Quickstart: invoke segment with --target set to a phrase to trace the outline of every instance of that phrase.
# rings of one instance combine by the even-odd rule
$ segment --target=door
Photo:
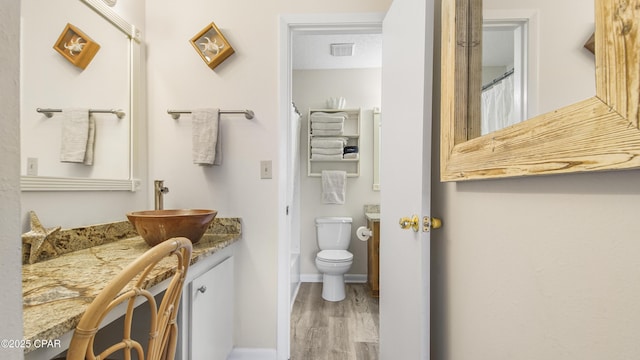
[[[380,359],[429,359],[430,233],[422,230],[422,217],[430,215],[430,186],[433,42],[433,0],[394,0],[383,22],[382,109],[385,115],[382,125],[382,134],[380,175],[381,185],[380,289]],[[399,224],[399,218],[417,215],[420,219],[419,229],[416,233],[411,229],[402,230]]]

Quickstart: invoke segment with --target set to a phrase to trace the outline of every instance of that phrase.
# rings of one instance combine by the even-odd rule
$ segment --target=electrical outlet
[[[30,176],[37,176],[38,174],[38,159],[36,158],[27,158],[27,175]]]
[[[265,160],[260,162],[260,169],[261,179],[271,179],[272,177],[272,161],[270,160]]]

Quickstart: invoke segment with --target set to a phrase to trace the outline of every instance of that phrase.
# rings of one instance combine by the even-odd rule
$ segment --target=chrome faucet
[[[164,186],[164,180],[156,180],[154,181],[155,195],[155,210],[162,210],[163,208],[163,195],[169,192],[168,188]]]

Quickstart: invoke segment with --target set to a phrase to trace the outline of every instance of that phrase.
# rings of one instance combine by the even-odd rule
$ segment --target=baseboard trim
[[[367,281],[367,274],[346,274],[345,277],[345,282],[348,283],[366,283]]]
[[[231,352],[227,358],[227,360],[277,360],[277,353],[276,349],[264,348],[233,348],[232,352]]]
[[[345,274],[345,283],[367,283],[367,274]],[[322,274],[301,274],[300,277],[301,282],[323,282]]]

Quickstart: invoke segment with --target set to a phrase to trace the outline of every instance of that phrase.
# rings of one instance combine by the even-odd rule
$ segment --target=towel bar
[[[109,113],[114,114],[120,119],[124,118],[126,114],[123,110],[119,109],[107,109],[109,110],[103,109],[88,109],[89,113]],[[52,117],[54,112],[62,112],[62,109],[48,109],[38,108],[35,110],[39,113],[44,113],[47,118],[51,118]]]
[[[253,119],[255,115],[253,111],[251,110],[220,110],[218,111],[222,114],[244,114],[246,119]],[[193,111],[183,110],[167,110],[167,113],[171,115],[174,120],[180,119],[179,118],[181,113],[182,114],[191,114],[192,112]]]

